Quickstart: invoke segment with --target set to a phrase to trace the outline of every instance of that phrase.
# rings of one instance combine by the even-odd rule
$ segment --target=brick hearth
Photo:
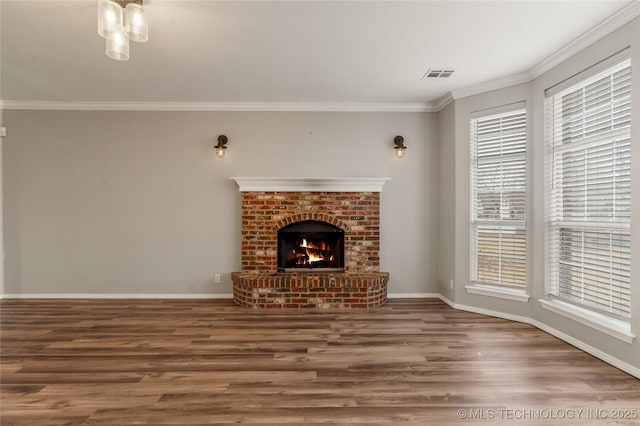
[[[383,305],[386,301],[388,273],[365,273],[359,274],[337,273],[301,273],[293,272],[274,274],[258,274],[246,272],[236,272],[231,274],[234,284],[234,302],[241,306],[258,308],[370,308]]]
[[[389,274],[379,272],[380,226],[379,204],[380,196],[379,191],[335,191],[305,190],[282,191],[266,190],[244,190],[238,181],[242,195],[242,271],[232,273],[234,302],[242,306],[260,308],[368,308],[383,305],[386,301]],[[344,230],[344,263],[345,269],[343,273],[306,271],[277,273],[277,231],[284,226],[304,220],[316,220],[330,223]]]

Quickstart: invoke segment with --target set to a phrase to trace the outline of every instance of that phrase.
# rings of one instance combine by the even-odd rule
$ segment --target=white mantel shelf
[[[381,192],[383,185],[391,178],[346,178],[324,177],[232,177],[239,187],[240,192]]]

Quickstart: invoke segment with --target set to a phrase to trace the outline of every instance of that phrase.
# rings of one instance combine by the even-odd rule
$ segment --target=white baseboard
[[[439,293],[438,298],[441,300],[451,307],[453,308],[455,304],[449,299],[445,296]]]
[[[233,294],[154,294],[127,294],[129,293],[117,294],[89,293],[54,293],[50,294],[42,293],[26,293],[22,294],[8,294],[0,295],[0,299],[233,299]],[[437,293],[388,293],[387,298],[392,299],[415,298],[438,298],[441,296]]]
[[[388,299],[393,299],[414,298],[439,298],[440,295],[437,293],[388,293],[387,296]]]
[[[439,298],[454,309],[476,313],[514,321],[529,324],[562,340],[572,345],[633,376],[640,378],[640,368],[631,365],[608,354],[584,342],[564,333],[536,320],[526,317],[504,313],[487,309],[458,304],[439,294]]]
[[[8,294],[0,295],[0,299],[233,299],[233,294],[157,294],[130,294],[126,293],[120,294],[75,293],[57,293],[53,294],[35,293],[27,294]]]

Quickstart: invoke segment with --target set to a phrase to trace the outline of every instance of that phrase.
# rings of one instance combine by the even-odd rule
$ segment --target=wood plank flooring
[[[0,424],[5,425],[115,425],[308,424],[401,424],[424,425],[477,424],[532,425],[639,424],[640,392],[639,380],[531,326],[456,310],[435,299],[392,300],[383,307],[367,311],[258,311],[237,307],[227,300],[1,300]],[[616,413],[628,419],[615,420]]]

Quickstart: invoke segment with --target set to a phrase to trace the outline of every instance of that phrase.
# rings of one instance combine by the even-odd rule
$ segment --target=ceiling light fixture
[[[98,34],[106,39],[106,48],[105,52],[107,56],[113,59],[121,61],[125,61],[129,59],[129,41],[144,42],[148,41],[148,22],[142,4],[143,0],[98,0]]]

